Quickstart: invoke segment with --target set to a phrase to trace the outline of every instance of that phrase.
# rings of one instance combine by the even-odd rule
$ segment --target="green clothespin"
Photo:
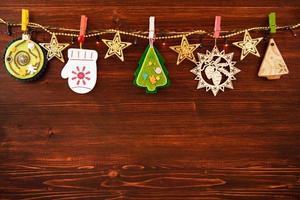
[[[276,33],[276,14],[277,13],[273,12],[268,15],[269,19],[269,25],[270,33]]]

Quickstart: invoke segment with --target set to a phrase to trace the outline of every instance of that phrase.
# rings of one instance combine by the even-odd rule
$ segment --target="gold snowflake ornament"
[[[198,83],[197,89],[205,88],[208,92],[210,89],[215,97],[218,94],[219,90],[224,91],[225,88],[233,89],[232,81],[237,79],[233,76],[241,71],[233,65],[237,62],[232,61],[233,53],[225,54],[224,50],[220,52],[215,45],[213,49],[210,53],[208,50],[205,54],[198,53],[199,61],[196,67],[191,70],[192,73],[196,75],[195,81],[196,80],[200,81]]]
[[[121,41],[121,37],[119,32],[118,31],[115,35],[113,40],[109,40],[103,39],[102,40],[105,44],[105,45],[109,47],[109,48],[105,56],[105,59],[113,55],[115,55],[122,61],[124,61],[124,57],[123,50],[124,49],[133,44],[128,42],[123,42]]]
[[[46,50],[47,50],[47,59],[50,60],[54,57],[58,58],[61,62],[64,62],[62,51],[66,48],[71,44],[65,43],[58,43],[57,37],[54,35],[56,34],[52,34],[51,40],[50,43],[40,43],[41,46]]]
[[[243,41],[235,42],[232,44],[242,49],[241,56],[240,55],[240,60],[242,60],[250,53],[258,57],[260,57],[260,55],[256,47],[258,44],[263,38],[264,37],[252,39],[248,31],[246,30],[245,32]]]
[[[183,60],[187,59],[195,63],[196,63],[196,60],[194,56],[193,51],[197,49],[200,45],[201,44],[189,44],[188,40],[187,39],[184,35],[181,41],[181,45],[173,46],[169,46],[171,47],[169,48],[178,53],[177,61],[177,65],[179,65]]]

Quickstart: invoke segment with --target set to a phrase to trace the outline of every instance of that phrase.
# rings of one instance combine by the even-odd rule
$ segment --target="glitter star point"
[[[106,59],[107,58],[113,55],[115,55],[122,61],[124,61],[124,57],[123,50],[124,49],[133,44],[129,42],[123,42],[121,41],[121,37],[119,32],[118,31],[115,35],[113,40],[109,40],[103,39],[102,40],[109,49],[108,49],[106,54],[104,58]]]
[[[181,42],[181,44],[176,46],[170,46],[170,50],[171,49],[177,53],[178,53],[177,62],[176,64],[179,65],[183,60],[187,59],[195,63],[196,63],[196,61],[195,57],[193,53],[200,45],[201,44],[189,44],[188,40],[187,40],[186,36],[183,36]]]
[[[46,51],[47,49],[47,59],[50,60],[54,57],[58,58],[61,62],[64,62],[64,60],[63,56],[62,51],[70,45],[71,44],[65,43],[59,43],[55,34],[52,34],[51,40],[50,43],[40,43],[40,47],[41,45]]]
[[[258,44],[263,38],[258,38],[252,39],[248,31],[246,29],[244,36],[243,41],[235,42],[232,44],[242,49],[240,60],[242,60],[250,53],[258,57],[260,57],[260,55],[256,47]]]

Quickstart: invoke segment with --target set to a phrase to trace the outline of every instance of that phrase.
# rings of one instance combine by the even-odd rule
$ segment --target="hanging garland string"
[[[80,30],[76,29],[63,28],[59,27],[44,26],[40,24],[36,23],[29,22],[28,27],[33,28],[37,28],[43,30],[48,33],[52,35],[52,34],[70,37],[78,37]],[[148,39],[147,32],[137,31],[132,31],[132,32],[113,29],[107,29],[102,31],[94,30],[96,31],[91,31],[84,36],[88,38],[98,36],[105,34],[114,33],[118,33],[144,39]],[[200,30],[196,30],[188,32],[168,32],[163,36],[156,36],[154,40],[158,40],[173,39],[180,38],[198,34],[199,35],[206,35],[212,38],[214,38],[213,32],[208,32],[204,30],[198,29]],[[230,31],[221,31],[222,35],[218,38],[228,38],[245,33],[246,31],[250,32],[251,31],[268,31],[270,26],[265,26],[263,27],[255,27],[244,29],[238,30],[238,29]],[[294,30],[300,27],[300,22],[299,24],[281,26],[277,26],[275,30]],[[0,19],[0,23],[5,24],[9,27],[17,27],[22,25],[19,23],[12,23],[8,22],[1,18]]]
[[[221,16],[215,16],[215,23],[214,32],[210,32],[201,29],[184,32],[171,31],[173,32],[162,32],[157,36],[155,35],[154,16],[149,17],[149,32],[143,31],[125,31],[114,29],[106,29],[94,30],[87,32],[87,17],[82,14],[80,24],[80,30],[65,28],[48,26],[44,26],[38,23],[29,22],[29,11],[26,9],[22,9],[22,23],[11,23],[0,18],[0,24],[5,24],[7,27],[7,33],[11,35],[11,27],[20,27],[23,33],[21,39],[13,40],[6,49],[4,58],[5,62],[5,66],[10,75],[19,80],[25,81],[37,79],[44,70],[46,66],[46,62],[55,57],[64,62],[62,51],[67,48],[70,44],[66,43],[59,43],[56,36],[62,36],[74,38],[77,36],[80,48],[68,48],[68,60],[61,73],[61,77],[68,80],[68,84],[71,90],[76,93],[83,94],[90,92],[95,86],[97,78],[97,65],[98,53],[94,50],[81,48],[85,38],[96,37],[99,44],[99,36],[106,34],[116,34],[112,40],[106,39],[101,39],[108,48],[105,59],[115,55],[123,62],[124,58],[123,50],[133,43],[121,41],[121,35],[125,35],[149,40],[149,44],[141,58],[137,69],[134,74],[134,85],[145,88],[147,93],[156,93],[158,88],[170,86],[170,82],[167,69],[165,67],[163,58],[153,44],[153,40],[180,39],[182,44],[168,47],[177,53],[177,65],[186,59],[197,65],[190,71],[195,75],[198,82],[197,89],[204,89],[212,92],[215,97],[220,92],[226,89],[233,89],[233,85],[232,81],[236,79],[235,75],[241,71],[239,68],[235,67],[236,61],[233,60],[233,52],[229,53],[225,52],[225,48],[227,44],[227,39],[244,33],[244,40],[231,43],[235,46],[241,49],[240,61],[250,54],[261,57],[256,47],[264,37],[256,38],[252,38],[249,32],[277,33],[275,31],[291,31],[294,36],[297,34],[292,31],[300,27],[300,23],[292,25],[276,26],[276,12],[269,13],[269,26],[264,26],[241,29],[236,29],[229,31],[221,31]],[[273,38],[270,38],[268,46],[258,73],[258,77],[265,77],[270,80],[279,79],[281,76],[289,73],[287,66]],[[187,37],[193,35],[197,35],[210,37],[215,39],[215,47],[210,51],[207,50],[205,54],[198,52],[198,59],[196,59],[193,52],[202,44],[189,44]],[[30,32],[37,30],[41,30],[51,35],[51,41],[48,43],[40,43],[38,44],[30,39]],[[217,46],[217,38],[225,39],[224,50],[219,50]],[[41,48],[47,50],[47,55],[44,54]],[[27,32],[30,27],[31,31]]]

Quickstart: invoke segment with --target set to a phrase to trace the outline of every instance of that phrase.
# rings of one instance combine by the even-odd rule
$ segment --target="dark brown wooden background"
[[[167,46],[179,44],[179,39],[166,41],[166,46],[162,46],[162,41],[157,41],[156,45],[165,59],[173,83],[170,87],[159,91],[158,95],[146,95],[143,89],[132,86],[133,74],[139,59],[147,44],[147,40],[138,40],[137,44],[125,50],[125,63],[121,63],[116,57],[103,60],[107,49],[103,44],[95,46],[95,37],[86,41],[85,48],[98,49],[98,81],[94,91],[86,95],[75,94],[68,88],[67,81],[60,78],[60,74],[63,64],[55,59],[51,60],[44,76],[38,81],[26,84],[14,80],[5,71],[4,67],[0,67],[0,199],[108,199],[139,199],[162,200],[167,199],[244,200],[253,199],[300,200],[300,125],[299,121],[300,89],[300,69],[299,65],[300,37],[294,38],[289,31],[277,33],[274,37],[291,73],[276,81],[269,81],[256,77],[262,58],[250,56],[235,65],[242,70],[234,83],[234,90],[227,90],[214,98],[210,91],[196,90],[197,83],[193,74],[188,71],[195,65],[187,61],[176,67],[177,54],[171,51]],[[148,30],[148,16],[155,15],[158,35],[162,30],[175,31],[185,31],[200,28],[212,31],[215,15],[222,15],[222,27],[226,30],[268,25],[267,14],[272,11],[276,11],[279,25],[300,23],[300,1],[251,1],[244,0],[226,1],[217,0],[203,1],[184,0],[166,1],[116,1],[77,0],[69,1],[29,1],[5,0],[0,2],[0,16],[9,21],[20,22],[20,9],[25,7],[30,9],[31,21],[46,25],[57,26],[68,28],[78,28],[81,13],[89,16],[89,29],[118,28],[125,30]],[[13,36],[6,35],[6,26],[0,25],[0,50],[2,55],[7,42],[20,35],[19,28],[14,30]],[[50,41],[50,36],[42,32],[33,32],[33,38],[40,43]],[[213,42],[210,38],[203,38],[204,47],[197,52],[203,52],[212,48]],[[230,45],[229,50],[235,52],[235,60],[239,60],[240,50]],[[257,47],[263,56],[267,42],[263,42]],[[122,36],[122,40],[134,42],[134,38]],[[60,42],[69,42],[70,38],[58,37]],[[199,42],[199,36],[189,38],[191,42]],[[243,39],[241,35],[229,40],[231,42]],[[253,37],[263,36],[263,33],[252,33]],[[111,39],[114,35],[105,35],[105,39]],[[223,46],[223,40],[219,40],[219,48]]]

